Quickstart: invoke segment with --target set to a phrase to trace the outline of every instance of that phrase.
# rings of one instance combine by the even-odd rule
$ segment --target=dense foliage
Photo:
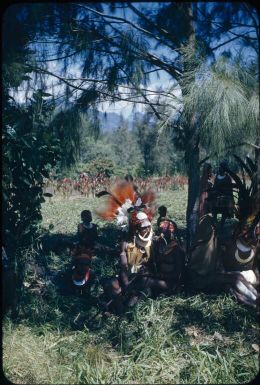
[[[5,110],[2,141],[3,159],[3,167],[2,182],[3,190],[2,205],[3,219],[2,236],[4,245],[9,259],[10,269],[19,273],[17,282],[21,285],[26,261],[23,256],[24,249],[32,243],[36,236],[39,222],[42,218],[41,211],[41,205],[44,201],[42,189],[44,178],[48,177],[50,168],[56,163],[59,155],[57,139],[48,130],[48,120],[52,107],[44,98],[44,93],[40,91],[35,93],[29,106],[22,108],[18,108],[10,103],[7,104]]]

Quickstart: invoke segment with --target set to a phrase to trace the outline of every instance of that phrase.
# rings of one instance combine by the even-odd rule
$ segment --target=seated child
[[[172,233],[172,239],[173,237],[175,238],[177,234],[177,224],[173,221],[167,216],[167,208],[164,206],[160,206],[158,209],[159,216],[157,220],[157,234],[159,235],[164,232],[165,231],[163,231],[165,227],[170,227],[171,235]]]
[[[97,226],[96,224],[92,223],[92,215],[90,210],[84,210],[81,212],[81,216],[82,222],[78,224],[78,241],[80,245],[85,247],[86,248],[92,248],[94,247],[98,237]]]
[[[73,287],[81,294],[89,291],[95,279],[95,274],[91,268],[91,264],[93,249],[98,238],[97,225],[92,222],[92,216],[91,211],[87,210],[83,210],[81,213],[82,222],[78,224],[78,230],[77,235],[78,241],[74,243],[70,251],[71,256],[73,257],[72,278]]]

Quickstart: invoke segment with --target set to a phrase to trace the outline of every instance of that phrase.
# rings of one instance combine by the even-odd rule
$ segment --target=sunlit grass
[[[19,317],[15,323],[6,317],[3,327],[3,366],[6,377],[14,383],[27,384],[32,383],[61,384],[128,384],[167,383],[180,384],[219,383],[244,383],[254,379],[259,369],[257,346],[259,346],[259,334],[258,321],[254,311],[236,303],[230,295],[208,296],[203,294],[194,296],[181,294],[167,298],[163,296],[155,300],[147,299],[139,303],[133,311],[120,318],[115,316],[105,319],[96,308],[90,307],[87,299],[58,295],[55,287],[46,275],[43,279],[46,285],[40,295],[28,288],[24,290],[22,307]],[[100,202],[95,198],[88,199],[80,198],[66,199],[55,198],[52,203],[47,201],[43,207],[43,226],[47,229],[50,224],[54,226],[49,235],[54,237],[59,234],[66,236],[74,234],[83,209],[93,210]],[[184,228],[186,191],[163,192],[158,199],[158,203],[168,206],[171,217],[176,221],[180,228]],[[50,251],[37,256],[51,272],[65,269],[70,259],[65,248],[59,251]],[[117,257],[109,255],[96,255],[93,261],[93,267],[100,276],[115,274]],[[100,225],[100,239],[109,246],[118,245],[118,235],[113,224],[106,225],[93,214],[93,220]],[[82,330],[76,330],[72,321],[79,315],[84,320]]]

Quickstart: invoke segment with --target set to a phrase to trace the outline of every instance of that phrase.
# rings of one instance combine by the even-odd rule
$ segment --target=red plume
[[[128,182],[121,182],[114,186],[109,194],[106,198],[105,204],[103,208],[96,210],[97,215],[99,215],[102,219],[107,220],[112,220],[116,217],[118,208],[122,206],[126,200],[127,199],[128,199],[132,202],[136,201],[135,200],[135,192],[132,185]]]
[[[142,195],[141,199],[143,203],[149,205],[155,201],[156,195],[154,191],[150,189],[148,190]]]
[[[154,204],[156,198],[156,194],[153,190],[149,189],[141,196],[142,203],[147,205],[147,208],[144,209],[144,211],[147,215],[150,221],[151,221],[156,211],[156,208]]]

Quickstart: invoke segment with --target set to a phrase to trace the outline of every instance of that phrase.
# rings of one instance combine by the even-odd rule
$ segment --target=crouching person
[[[80,249],[79,253],[77,253],[77,248],[73,248],[71,252],[73,258],[72,262],[73,266],[72,265],[71,283],[73,294],[79,296],[83,295],[89,297],[91,288],[96,280],[96,276],[95,272],[91,269],[91,261],[92,257],[89,250],[84,250]]]

